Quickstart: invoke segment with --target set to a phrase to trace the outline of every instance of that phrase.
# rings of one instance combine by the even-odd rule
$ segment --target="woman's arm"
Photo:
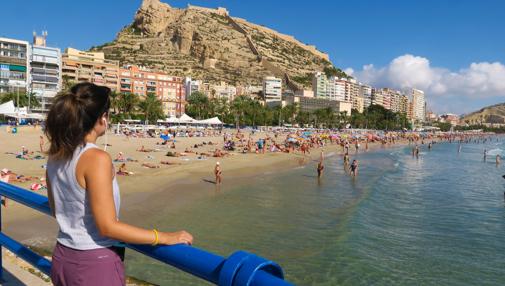
[[[152,244],[155,240],[155,234],[153,230],[149,230],[137,227],[118,221],[116,215],[112,185],[113,175],[111,169],[112,161],[108,153],[98,149],[91,149],[83,154],[79,160],[76,172],[79,181],[80,172],[81,170],[85,183],[85,188],[89,196],[91,209],[98,229],[101,235],[113,239],[128,243],[141,244]],[[192,244],[193,239],[191,235],[185,231],[171,232],[159,232],[159,244],[177,244],[179,243]]]
[[[47,193],[48,201],[52,216],[55,217],[55,210],[54,199],[50,182],[49,177],[46,170],[46,175]]]

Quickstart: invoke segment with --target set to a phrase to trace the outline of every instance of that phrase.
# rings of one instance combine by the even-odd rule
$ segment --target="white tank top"
[[[108,247],[117,243],[117,241],[101,236],[96,225],[89,203],[87,191],[79,185],[76,176],[76,167],[80,157],[84,152],[92,148],[99,148],[95,144],[87,143],[84,147],[80,146],[76,148],[72,159],[63,161],[49,159],[47,165],[47,172],[54,200],[56,219],[59,225],[58,242],[68,247],[80,250],[87,250]],[[119,219],[120,199],[119,187],[115,175],[113,181],[113,194],[115,205],[116,215]]]

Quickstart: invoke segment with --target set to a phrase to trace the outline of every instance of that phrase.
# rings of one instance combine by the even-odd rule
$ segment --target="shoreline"
[[[186,190],[203,190],[200,194],[192,194],[192,198],[207,195],[209,191],[218,192],[226,192],[231,189],[249,183],[256,177],[270,174],[274,172],[285,172],[297,167],[314,164],[314,173],[321,150],[327,156],[343,156],[342,146],[335,144],[331,144],[320,148],[312,149],[310,154],[304,155],[299,153],[289,154],[284,153],[248,154],[237,154],[224,158],[209,158],[205,160],[196,160],[186,164],[170,166],[167,168],[150,170],[131,176],[119,176],[118,180],[122,194],[121,217],[126,222],[137,219],[145,210],[145,205],[152,205],[158,203],[154,198],[161,197],[176,200],[175,207],[181,207],[186,203],[190,203],[191,199],[177,199],[179,192]],[[8,208],[4,210],[4,229],[7,234],[31,246],[50,249],[54,246],[57,229],[56,221],[34,210],[10,201]],[[359,153],[372,152],[388,148],[404,147],[408,145],[407,141],[402,140],[393,145],[387,144],[383,147],[380,142],[370,143],[368,152],[362,149]],[[214,164],[220,160],[223,172],[223,183],[219,186],[215,185],[212,172]],[[164,203],[159,201],[159,207],[163,207]],[[350,152],[351,157],[355,154],[354,150]],[[136,224],[141,227],[149,226]]]

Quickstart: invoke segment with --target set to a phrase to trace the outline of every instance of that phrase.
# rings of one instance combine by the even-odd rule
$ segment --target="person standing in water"
[[[215,180],[216,184],[221,184],[222,178],[222,173],[220,165],[220,162],[216,162],[215,169],[214,167]]]
[[[352,176],[356,177],[358,173],[358,162],[357,160],[353,160],[352,164],[350,166],[350,172]]]
[[[348,153],[345,153],[344,158],[344,165],[348,165],[350,161],[350,158]]]
[[[70,90],[56,96],[47,116],[45,134],[50,142],[46,174],[48,193],[48,200],[52,216],[56,218],[59,228],[56,245],[52,257],[51,280],[55,286],[80,285],[113,286],[125,285],[125,275],[123,262],[124,248],[118,242],[136,244],[153,245],[192,244],[193,238],[187,231],[169,232],[162,232],[155,229],[150,230],[128,224],[119,220],[120,200],[119,187],[110,155],[96,145],[97,139],[105,134],[108,126],[111,89],[86,82],[74,85]]]
[[[487,149],[484,149],[484,158],[483,156],[484,162],[486,162],[487,156]]]
[[[498,166],[501,162],[501,158],[499,154],[497,154],[496,157],[496,165]]]
[[[323,159],[324,161],[324,156],[322,151],[321,150],[320,160],[317,166],[317,170],[318,178],[320,178],[322,176],[324,168]]]

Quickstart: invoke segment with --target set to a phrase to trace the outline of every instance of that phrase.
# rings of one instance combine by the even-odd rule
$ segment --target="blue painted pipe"
[[[227,286],[236,286],[241,285],[252,286],[277,285],[282,286],[291,284],[283,280],[284,276],[281,267],[274,262],[265,259],[244,251],[238,251],[226,258],[214,254],[195,247],[181,244],[169,246],[157,246],[126,244],[127,247],[203,279],[218,285]],[[38,210],[46,214],[51,215],[47,197],[40,195],[6,183],[0,182],[0,195],[11,199],[27,206]],[[0,233],[0,243],[4,244],[4,240],[12,246],[17,242]],[[43,271],[47,271],[47,266],[42,265],[45,269],[39,268],[39,264],[28,261]],[[37,262],[33,255],[38,256],[34,253],[27,256],[34,262]],[[17,254],[16,250],[21,250],[19,242],[17,247],[13,247],[12,251]]]
[[[49,276],[51,268],[51,262],[45,258],[37,254],[23,245],[9,237],[3,233],[0,233],[0,244],[8,249],[16,255],[20,257],[34,266],[44,273]]]

